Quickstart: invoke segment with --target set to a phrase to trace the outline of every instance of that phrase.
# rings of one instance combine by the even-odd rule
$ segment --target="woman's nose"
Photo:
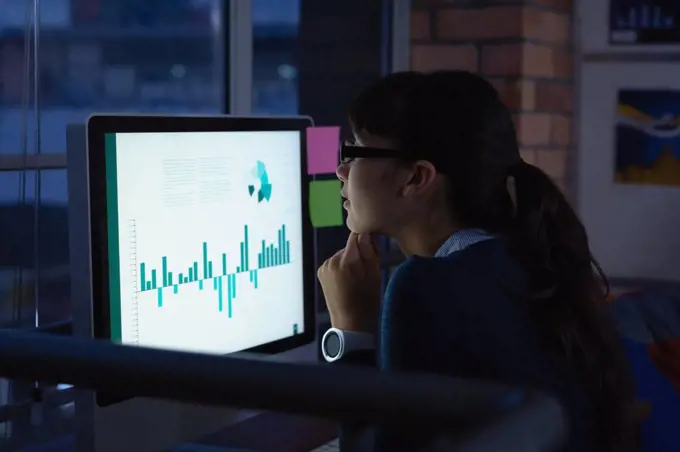
[[[344,182],[347,180],[348,170],[348,165],[344,164],[345,163],[340,163],[337,168],[336,170],[336,174],[339,179]]]

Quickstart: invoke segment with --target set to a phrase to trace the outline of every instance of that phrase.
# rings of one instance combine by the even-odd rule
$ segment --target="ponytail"
[[[530,164],[522,162],[511,169],[509,176],[514,182],[514,194],[508,194],[514,202],[515,215],[507,235],[512,248],[529,275],[530,308],[543,335],[564,359],[563,365],[576,372],[596,410],[598,432],[593,432],[598,436],[595,450],[608,452],[634,450],[639,441],[636,422],[631,413],[634,401],[635,387],[616,327],[608,314],[606,303],[608,287],[604,274],[591,254],[585,228],[561,191],[542,170]]]

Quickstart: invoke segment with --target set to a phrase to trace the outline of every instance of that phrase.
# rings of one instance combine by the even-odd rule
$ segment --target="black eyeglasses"
[[[393,149],[380,148],[360,146],[349,142],[342,142],[340,145],[340,163],[348,163],[357,158],[404,158],[409,159],[408,153],[401,150]]]
[[[342,142],[340,145],[340,164],[347,164],[356,158],[396,158],[409,161],[415,161],[420,159],[407,151],[396,149],[378,148],[361,146],[348,142]],[[439,164],[431,159],[425,159],[430,161],[435,167],[437,171],[443,174],[447,174],[447,172],[441,169],[446,168],[446,165]]]

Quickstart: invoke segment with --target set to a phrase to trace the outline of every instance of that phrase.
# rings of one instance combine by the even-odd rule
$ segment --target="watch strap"
[[[368,333],[330,328],[324,334],[321,341],[322,355],[327,362],[333,362],[340,359],[349,352],[361,350],[375,350],[375,335]]]

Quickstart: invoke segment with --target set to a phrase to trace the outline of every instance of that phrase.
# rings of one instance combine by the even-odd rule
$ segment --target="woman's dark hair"
[[[512,116],[491,84],[479,76],[463,71],[440,71],[429,73],[403,72],[387,76],[361,94],[350,109],[350,122],[356,134],[368,133],[391,141],[402,152],[412,153],[411,158],[430,160],[449,179],[452,213],[457,221],[466,227],[480,228],[504,238],[528,274],[531,312],[547,343],[556,349],[565,367],[576,373],[596,411],[595,449],[599,452],[629,451],[638,441],[638,422],[632,414],[635,393],[633,379],[616,329],[608,314],[606,299],[608,288],[605,276],[592,256],[584,227],[561,191],[542,170],[521,160]],[[514,190],[508,188],[508,180],[514,181]]]

